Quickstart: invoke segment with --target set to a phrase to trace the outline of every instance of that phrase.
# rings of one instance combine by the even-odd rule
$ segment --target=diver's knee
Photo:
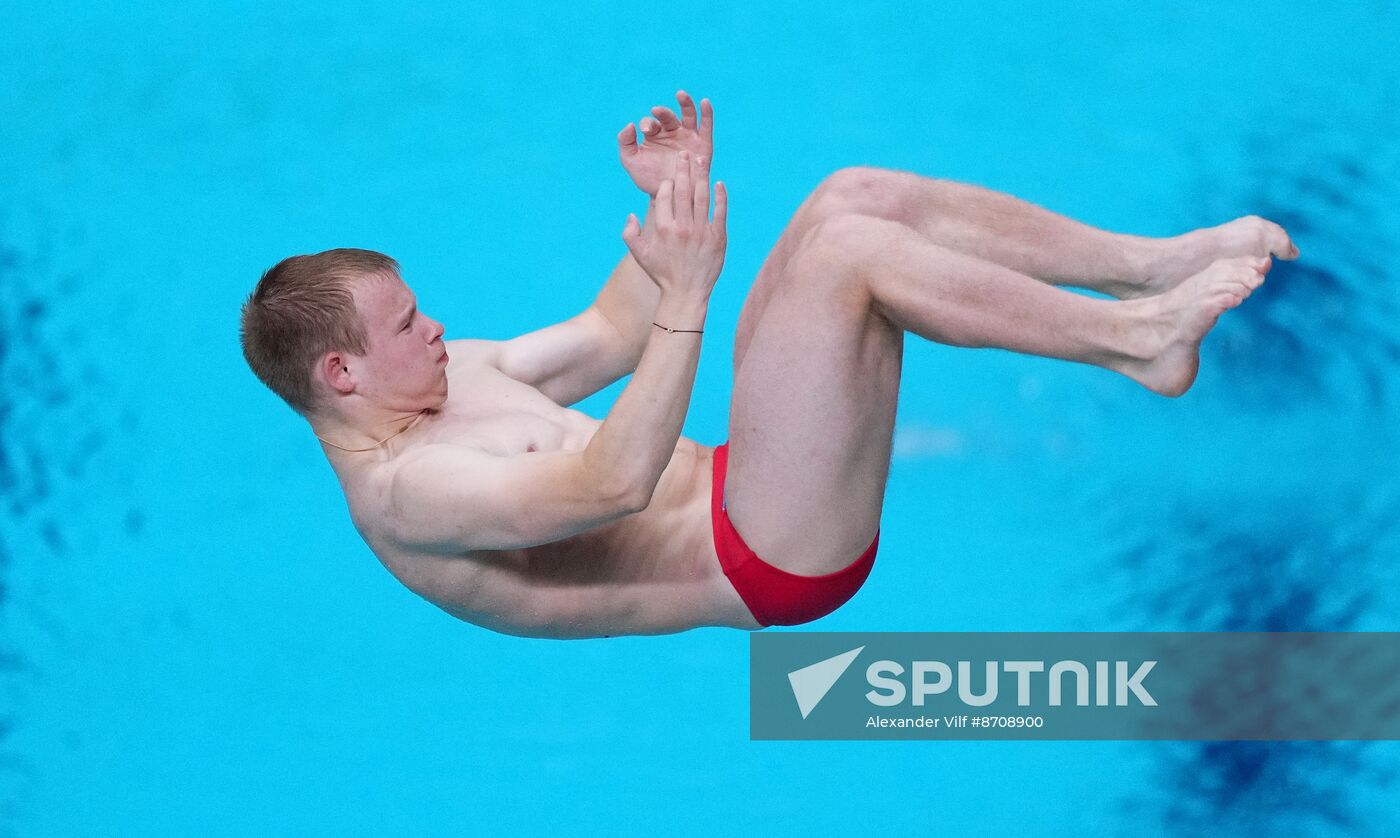
[[[829,286],[847,287],[854,283],[865,284],[882,242],[888,234],[890,222],[860,214],[842,213],[820,218],[807,231],[785,269],[786,280]]]
[[[840,169],[827,176],[813,192],[814,213],[821,218],[847,214],[861,214],[884,217],[897,210],[903,199],[903,185],[895,172],[871,166],[853,166]]]

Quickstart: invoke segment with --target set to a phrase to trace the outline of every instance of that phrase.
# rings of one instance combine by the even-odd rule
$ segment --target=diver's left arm
[[[603,389],[636,370],[653,328],[651,324],[660,301],[660,289],[629,253],[615,269],[592,303],[573,317],[507,340],[460,339],[446,342],[450,357],[472,356],[492,365],[513,379],[529,384],[560,405],[569,406]]]
[[[661,295],[660,289],[629,252],[618,264],[590,306],[604,317],[617,333],[623,356],[628,359],[626,368],[629,373],[635,370],[647,343]]]

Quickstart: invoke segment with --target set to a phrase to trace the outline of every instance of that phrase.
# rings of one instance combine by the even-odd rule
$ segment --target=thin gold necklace
[[[377,449],[380,445],[401,434],[416,424],[426,413],[421,411],[418,416],[403,428],[384,438],[368,448],[354,449],[346,448],[323,438],[313,432],[317,439],[331,446],[347,452],[357,453],[371,451]]]

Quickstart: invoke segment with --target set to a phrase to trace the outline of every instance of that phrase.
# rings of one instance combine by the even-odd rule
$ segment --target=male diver
[[[710,219],[713,108],[680,91],[680,116],[661,106],[617,136],[622,167],[650,199],[644,226],[630,215],[622,234],[628,251],[590,306],[572,318],[508,340],[443,339],[444,327],[421,311],[392,258],[368,250],[341,249],[287,258],[266,271],[242,309],[243,354],[257,376],[310,423],[344,491],[352,522],[389,571],[416,593],[461,619],[508,634],[555,638],[671,633],[708,625],[748,629],[804,623],[827,615],[852,597],[870,573],[877,548],[906,332],[958,347],[991,347],[1100,366],[1168,397],[1185,393],[1197,374],[1199,344],[1224,311],[1238,305],[1263,282],[1273,257],[1293,260],[1299,253],[1281,226],[1254,216],[1160,240],[1108,232],[977,186],[865,166],[833,172],[802,202],[748,290],[735,335],[728,441],[716,449],[679,436],[691,397],[710,296],[725,256],[727,190],[716,182]],[[630,380],[603,422],[567,407],[629,374]],[[1060,285],[1094,289],[1114,300],[1066,291]]]

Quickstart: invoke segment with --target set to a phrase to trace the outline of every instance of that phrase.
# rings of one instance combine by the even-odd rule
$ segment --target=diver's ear
[[[349,369],[349,359],[339,352],[331,352],[323,357],[319,366],[321,375],[330,387],[337,392],[346,393],[353,391],[355,384],[355,379]]]

